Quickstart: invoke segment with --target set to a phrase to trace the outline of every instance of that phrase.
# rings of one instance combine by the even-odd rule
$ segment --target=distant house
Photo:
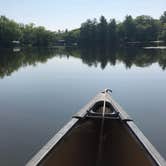
[[[20,41],[12,41],[13,44],[20,44]]]
[[[20,41],[15,41],[17,40],[13,41],[12,42],[13,48],[13,52],[19,52],[21,50],[20,45]]]
[[[64,40],[59,40],[54,44],[60,46],[65,46],[66,45],[66,41]]]

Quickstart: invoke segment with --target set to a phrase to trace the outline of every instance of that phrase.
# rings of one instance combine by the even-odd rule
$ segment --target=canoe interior
[[[61,140],[52,150],[41,162],[39,165],[50,166],[54,165],[61,166],[108,166],[112,165],[117,166],[127,166],[131,165],[138,166],[147,166],[156,165],[156,164],[145,149],[144,149],[142,145],[131,131],[127,124],[119,119],[105,119],[102,134],[101,133],[101,129],[102,119],[94,119],[86,118],[78,121],[75,125]],[[101,110],[102,109],[99,105],[98,109]]]

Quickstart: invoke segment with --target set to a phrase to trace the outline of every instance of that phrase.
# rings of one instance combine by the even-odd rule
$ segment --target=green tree
[[[115,19],[111,19],[108,25],[108,39],[109,45],[116,44],[117,42],[117,36],[118,38],[117,33],[117,29],[116,20]]]
[[[75,44],[73,43],[78,43],[79,41],[80,30],[78,29],[73,30],[68,32],[68,31],[65,32],[63,37],[67,44],[70,45]]]
[[[21,39],[22,33],[20,29],[19,24],[18,24],[12,20],[10,20],[4,16],[1,16],[0,19],[0,45],[3,46],[7,46],[12,45],[12,41],[19,40]]]
[[[133,16],[127,15],[129,16],[126,16],[124,23],[123,21],[123,25],[124,29],[123,27],[124,31],[124,40],[127,41],[131,41],[129,42],[134,41],[136,40],[135,36],[136,38],[136,27],[135,22],[132,17]]]
[[[164,23],[162,24],[166,23],[166,10],[160,18],[161,23]]]
[[[159,26],[159,22],[151,17],[150,16],[142,15],[143,16],[139,16],[135,19],[136,25],[136,34],[137,32],[136,36],[136,40],[141,41],[153,41],[158,39],[159,31],[160,31]]]
[[[97,41],[98,43],[103,45],[106,44],[107,40],[108,30],[107,21],[104,16],[101,16],[100,19],[100,21],[98,25],[97,26]]]
[[[166,10],[160,18],[161,26],[161,32],[159,38],[162,40],[166,41]]]
[[[92,20],[88,19],[86,22],[81,25],[80,32],[80,43],[83,45],[93,44],[95,43],[96,35],[97,22],[96,19]]]
[[[26,45],[33,45],[34,41],[34,25],[32,22],[31,24],[25,25],[23,25],[22,29],[23,35],[22,39],[22,43]]]
[[[162,25],[162,28],[159,38],[160,39],[166,42],[166,23]]]

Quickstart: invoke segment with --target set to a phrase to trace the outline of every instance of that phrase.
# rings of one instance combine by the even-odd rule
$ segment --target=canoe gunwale
[[[109,95],[107,96],[110,102],[115,109],[120,112],[119,117],[120,115],[121,120],[124,121],[128,128],[133,134],[145,149],[147,152],[155,162],[158,166],[166,166],[166,161],[164,159],[156,149],[145,136],[142,132],[136,125],[131,118],[123,109],[111,96],[111,95],[107,94]]]
[[[34,166],[38,165],[46,158],[49,153],[57,144],[68,132],[72,129],[79,120],[75,118],[72,118],[63,128],[59,130],[59,132],[52,137],[47,144],[43,146],[41,150],[39,150],[39,152],[25,165],[28,166]]]
[[[142,132],[135,124],[133,121],[127,121],[126,124],[129,129],[132,133],[137,139],[135,140],[138,140],[144,148],[146,151],[157,165],[160,166],[166,166],[166,161],[164,159],[156,149],[145,136]]]
[[[166,162],[165,160],[156,149],[145,136],[142,132],[136,125],[133,121],[132,119],[123,109],[111,96],[112,95],[107,94],[107,97],[110,102],[115,109],[120,112],[119,117],[120,115],[121,120],[124,121],[128,128],[133,134],[145,149],[147,152],[155,162],[158,166],[166,166]]]

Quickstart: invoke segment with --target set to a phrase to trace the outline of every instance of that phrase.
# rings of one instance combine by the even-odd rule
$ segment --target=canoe
[[[25,165],[30,166],[55,166],[112,166],[151,166],[155,165],[160,166],[166,166],[166,163],[164,159],[155,148],[137,127],[130,116],[122,109],[112,97],[108,90],[106,90],[97,95],[86,105],[77,113],[71,119],[48,143]]]

